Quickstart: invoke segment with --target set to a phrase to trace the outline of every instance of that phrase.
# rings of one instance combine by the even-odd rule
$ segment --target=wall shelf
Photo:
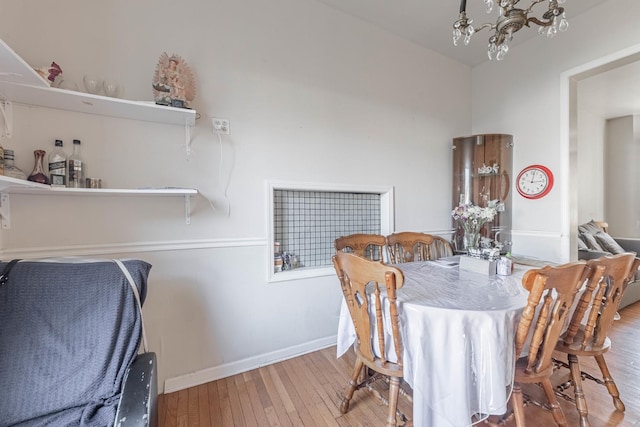
[[[175,187],[159,188],[118,189],[109,189],[103,188],[99,189],[91,188],[77,188],[55,187],[26,180],[18,179],[0,175],[0,192],[12,194],[36,194],[47,195],[106,196],[125,196],[129,195],[136,196],[144,195],[161,196],[192,195],[198,194],[198,190],[189,188],[179,188]]]
[[[111,117],[184,126],[187,156],[190,151],[191,127],[195,125],[196,114],[195,110],[177,108],[157,105],[153,102],[127,100],[50,87],[48,83],[25,61],[0,38],[0,110],[5,127],[5,136],[10,137],[12,124],[12,113],[11,104],[16,103]],[[53,187],[23,180],[0,176],[0,210],[1,228],[6,229],[10,228],[10,194],[73,196],[104,196],[111,197],[134,196],[163,196],[184,197],[186,224],[190,224],[191,206],[190,197],[199,193],[196,189],[184,188],[101,189],[71,188]]]
[[[190,188],[150,188],[128,189],[100,189],[78,188],[54,187],[29,181],[4,176],[0,176],[0,215],[2,218],[2,228],[6,229],[10,228],[10,211],[9,207],[10,199],[9,195],[14,194],[37,195],[60,196],[106,197],[143,196],[184,197],[185,205],[185,223],[190,225],[191,204],[190,200],[191,196],[198,194],[198,190]]]
[[[134,101],[50,87],[42,77],[4,42],[0,38],[0,98],[17,103],[113,117],[178,125],[195,126],[196,110],[176,108],[158,105],[151,101]]]

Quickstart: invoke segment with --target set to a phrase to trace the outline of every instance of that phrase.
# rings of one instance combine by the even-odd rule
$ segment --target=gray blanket
[[[13,266],[6,283],[0,287],[0,426],[109,426],[113,425],[124,374],[137,353],[141,337],[141,322],[133,292],[119,267],[112,261],[79,263],[24,261]],[[146,295],[147,278],[151,265],[141,260],[128,260],[123,262],[137,284],[142,302]],[[7,263],[2,262],[0,266],[0,274]]]

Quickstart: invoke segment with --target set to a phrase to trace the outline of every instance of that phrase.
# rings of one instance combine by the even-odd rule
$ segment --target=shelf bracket
[[[10,198],[8,193],[0,193],[0,207],[1,225],[2,229],[10,229],[11,225],[10,220]]]
[[[190,156],[191,152],[191,136],[192,138],[191,131],[191,126],[185,123],[185,148],[187,157]]]
[[[11,138],[12,134],[13,115],[12,112],[12,101],[0,100],[0,111],[2,115],[4,122],[4,128],[0,132],[0,137],[5,138]]]
[[[190,195],[186,195],[184,196],[185,202],[185,224],[190,226],[191,222],[191,202]]]

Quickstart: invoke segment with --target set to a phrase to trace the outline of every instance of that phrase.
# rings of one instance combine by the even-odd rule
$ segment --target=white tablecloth
[[[414,391],[413,418],[415,427],[460,427],[470,425],[473,415],[485,418],[490,414],[505,413],[513,378],[515,328],[529,293],[521,287],[521,277],[529,267],[517,266],[512,276],[488,276],[439,265],[434,262],[417,262],[398,265],[405,275],[405,286],[397,291],[404,350],[404,378]],[[343,300],[337,337],[337,353],[339,357],[353,345],[356,336],[347,307]]]

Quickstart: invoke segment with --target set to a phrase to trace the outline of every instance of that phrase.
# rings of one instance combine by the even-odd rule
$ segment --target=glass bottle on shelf
[[[81,141],[77,139],[73,139],[73,151],[72,155],[68,158],[68,173],[69,177],[68,182],[68,187],[73,188],[84,188],[84,164],[83,160],[81,156]]]
[[[45,172],[43,163],[46,152],[43,150],[35,150],[34,153],[35,161],[34,168],[31,174],[29,175],[28,180],[31,181],[43,184],[49,184],[49,179]]]
[[[27,179],[26,173],[14,165],[14,151],[8,149],[4,151],[4,175],[13,178],[25,180]]]
[[[66,154],[63,150],[63,140],[55,139],[55,149],[49,154],[48,161],[49,178],[52,186],[66,187],[66,182],[67,158]]]

